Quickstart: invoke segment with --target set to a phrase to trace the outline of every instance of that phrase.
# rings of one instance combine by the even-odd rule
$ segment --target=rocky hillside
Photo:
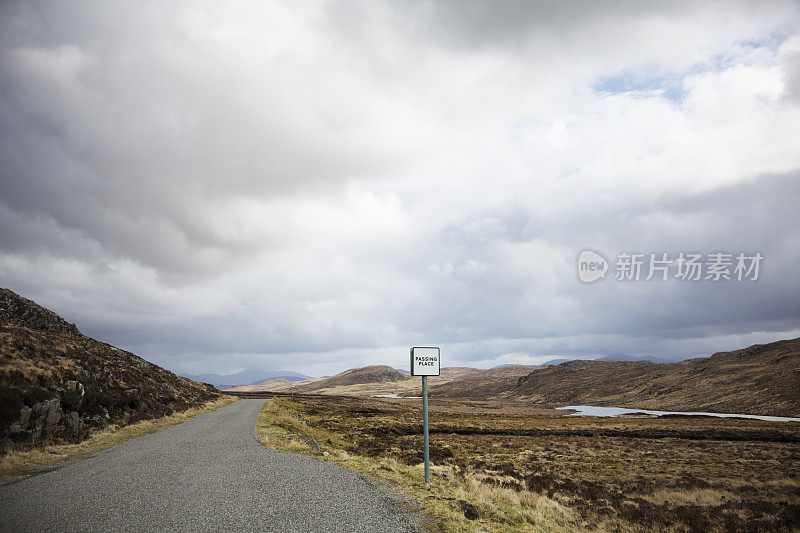
[[[505,398],[550,405],[584,405],[611,406],[663,410],[721,412],[800,417],[800,339],[793,339],[721,353],[705,358],[690,359],[674,363],[655,363],[648,361],[598,361],[576,360],[539,368],[515,380],[498,381],[486,384],[477,379],[455,381],[432,389],[431,395],[455,397],[486,397]]]
[[[37,304],[31,300],[26,299],[7,289],[0,288],[0,324],[8,324],[25,327],[35,330],[56,333],[80,334],[75,324],[70,324],[53,312]]]
[[[158,417],[202,403],[218,396],[219,392],[214,387],[180,377],[133,354],[82,335],[74,324],[70,324],[54,313],[6,289],[0,289],[0,450],[12,444],[31,445],[54,441],[77,441],[87,436],[90,429],[113,424],[123,425],[139,420]]]

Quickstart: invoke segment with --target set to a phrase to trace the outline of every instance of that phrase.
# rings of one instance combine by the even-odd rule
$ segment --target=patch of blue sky
[[[687,93],[683,85],[684,77],[709,71],[720,72],[737,64],[764,61],[777,56],[778,48],[787,39],[786,35],[778,33],[768,33],[756,39],[741,40],[726,53],[718,54],[680,74],[674,73],[663,73],[652,67],[635,70],[627,70],[608,76],[598,78],[593,85],[594,91],[604,94],[630,93],[634,96],[647,97],[661,96],[680,105]],[[758,54],[759,50],[767,54]]]
[[[659,72],[652,67],[635,70],[627,70],[608,76],[598,78],[593,85],[593,91],[603,94],[612,94],[629,93],[633,96],[646,97],[662,97],[680,105],[687,93],[683,84],[684,77],[710,71],[719,72],[740,63],[763,60],[764,56],[754,55],[754,52],[761,51],[767,52],[767,57],[774,57],[787,36],[779,33],[770,33],[759,38],[740,41],[727,53],[714,55],[705,62],[697,65],[680,74]]]
[[[710,57],[706,63],[694,67],[689,73],[693,74],[705,71],[712,71],[719,72],[739,64],[757,63],[766,60],[777,60],[778,48],[787,38],[786,34],[770,33],[758,39],[743,40],[739,42],[726,53],[718,54]]]
[[[752,50],[758,48],[766,48],[772,51],[777,51],[780,46],[789,36],[781,33],[773,32],[774,33],[769,33],[757,39],[744,40],[739,43],[741,47],[750,49]]]
[[[619,74],[599,78],[593,85],[593,89],[597,92],[607,94],[632,93],[644,97],[660,96],[679,104],[686,95],[683,85],[683,77],[671,74],[663,75],[644,74],[639,72],[626,71]]]

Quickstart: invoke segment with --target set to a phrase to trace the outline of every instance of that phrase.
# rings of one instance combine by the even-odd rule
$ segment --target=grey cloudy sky
[[[254,2],[100,2],[3,2],[0,6],[0,283],[55,310],[89,334],[179,371],[295,370],[318,376],[374,362],[406,367],[409,345],[442,346],[445,364],[479,366],[620,354],[666,357],[699,355],[800,335],[800,5],[796,2],[484,2],[472,1]],[[615,259],[621,252],[708,253],[763,254],[758,281],[615,281]],[[578,281],[576,258],[585,247],[599,251],[612,263],[607,277],[589,285]]]

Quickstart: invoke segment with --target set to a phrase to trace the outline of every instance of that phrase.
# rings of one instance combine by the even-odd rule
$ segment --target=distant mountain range
[[[195,375],[191,374],[180,374],[195,381],[212,384],[219,388],[242,387],[255,388],[261,391],[260,385],[264,385],[271,390],[284,388],[284,381],[295,382],[307,392],[341,386],[348,380],[350,385],[359,384],[358,380],[362,377],[366,379],[363,384],[376,382],[376,380],[370,381],[372,372],[362,372],[351,375],[358,368],[354,368],[333,376],[323,376],[318,378],[291,371],[268,371],[249,369],[232,374],[221,374],[211,373]],[[495,370],[508,367],[521,368],[530,368],[548,365],[555,365],[573,360],[565,358],[551,359],[539,365],[504,364],[496,366],[489,370]],[[649,359],[639,357],[622,355],[620,356],[605,356],[596,360],[619,361],[644,361]],[[431,384],[452,379],[454,371],[459,368],[460,372],[481,371],[467,367],[449,367],[446,372],[448,376],[445,380],[432,380]],[[410,373],[407,369],[392,369],[406,376]],[[307,380],[313,380],[313,386],[309,383],[298,383]],[[338,378],[331,381],[320,381],[329,378]],[[346,379],[338,379],[346,374]]]
[[[552,406],[579,405],[611,406],[674,411],[699,411],[786,416],[800,416],[800,339],[792,339],[676,362],[659,362],[627,356],[609,356],[595,360],[552,360],[539,366],[504,365],[488,370],[465,367],[442,367],[441,375],[428,378],[430,397],[477,400],[500,399]],[[330,394],[420,396],[421,380],[388,366],[369,366],[351,369],[331,377],[296,381],[295,392]],[[292,383],[286,380],[274,379],[241,389],[252,391],[291,391]]]
[[[401,371],[385,365],[373,365],[354,368],[332,376],[317,378],[296,382],[293,391],[302,393],[361,395],[392,394],[403,396],[420,396],[421,378],[410,376],[409,371]],[[470,378],[479,377],[481,384],[508,379],[514,382],[519,378],[524,376],[537,367],[517,365],[506,365],[501,368],[490,370],[485,370],[467,367],[442,367],[440,375],[428,377],[429,387],[441,386],[454,380],[462,380],[466,383],[471,383]],[[292,390],[292,383],[281,379],[272,379],[254,385],[237,387],[228,390],[244,392],[269,391],[284,392]],[[469,387],[475,387],[474,382]]]
[[[218,388],[223,388],[236,386],[253,385],[266,381],[274,379],[284,379],[288,381],[301,381],[313,378],[300,373],[289,371],[268,371],[252,369],[248,369],[232,374],[216,374],[212,373],[196,375],[188,374],[182,374],[183,376],[198,382],[209,383]]]
[[[534,366],[555,365],[564,362],[572,360],[573,359],[562,358],[557,359],[553,359],[537,365],[527,365],[528,366]],[[507,367],[511,367],[526,366],[526,365],[522,365],[515,363],[505,364],[495,366],[490,368],[490,370],[494,370],[503,368]]]
[[[331,390],[365,385],[369,387],[389,383],[401,382],[409,379],[406,375],[391,367],[383,365],[374,365],[365,367],[357,367],[332,376],[326,376],[318,378],[310,378],[303,380],[288,380],[284,378],[272,378],[248,385],[229,387],[228,390],[241,392],[252,391],[283,391],[294,390],[298,392],[316,392],[324,388],[323,392],[330,392]]]
[[[599,361],[650,361],[659,363],[674,362],[687,359],[685,357],[669,358],[656,358],[645,356],[634,356],[621,354],[619,355],[608,355],[592,359]],[[559,360],[559,362],[565,362],[565,360]]]
[[[552,359],[537,365],[531,365],[529,366],[540,367],[548,365],[558,365],[567,362],[577,360],[615,361],[649,361],[658,363],[675,362],[687,359],[680,356],[662,358],[660,357],[621,355],[605,355],[607,356],[598,357],[591,359],[561,358]],[[491,370],[499,369],[509,366],[521,366],[517,364],[503,364],[491,368]]]

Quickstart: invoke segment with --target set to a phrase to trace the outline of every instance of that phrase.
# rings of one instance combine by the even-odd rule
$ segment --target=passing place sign
[[[440,376],[440,351],[438,347],[413,347],[411,350],[411,362],[410,367],[412,376]]]

